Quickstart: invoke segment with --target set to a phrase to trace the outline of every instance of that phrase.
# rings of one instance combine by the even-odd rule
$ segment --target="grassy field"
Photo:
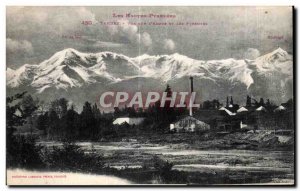
[[[212,139],[208,136],[200,140],[201,136],[190,134],[181,134],[166,135],[164,138],[160,136],[150,137],[129,137],[114,141],[108,142],[76,142],[86,153],[93,152],[102,155],[107,169],[107,173],[127,178],[136,183],[173,183],[196,184],[273,184],[293,184],[294,174],[294,156],[293,145],[290,139],[286,138],[280,141],[278,137],[275,141],[273,135],[258,133],[256,136],[247,134],[225,135],[222,137]],[[153,167],[153,157],[157,157],[174,165],[167,180],[162,180],[157,175]],[[62,143],[49,141],[44,141],[39,143],[49,148],[62,145]],[[256,141],[257,137],[261,137],[259,138],[264,141]],[[208,146],[211,142],[211,147]]]

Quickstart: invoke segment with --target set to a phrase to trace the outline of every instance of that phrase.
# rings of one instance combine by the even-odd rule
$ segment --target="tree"
[[[6,117],[7,123],[6,121],[7,127],[7,132],[9,132],[13,131],[14,127],[22,125],[24,123],[27,116],[27,114],[24,114],[21,108],[21,100],[24,96],[26,93],[27,92],[22,92],[24,93],[17,94],[13,96],[9,97],[7,97],[6,102]]]
[[[203,109],[217,109],[220,107],[220,103],[219,100],[215,99],[211,101],[208,100],[204,101],[202,105]]]
[[[230,104],[233,105],[234,104],[232,95],[231,97]]]
[[[99,132],[98,131],[95,118],[93,113],[91,105],[89,102],[85,102],[82,112],[80,115],[80,123],[81,121],[80,128],[80,134],[83,139],[95,139],[98,135]]]
[[[246,106],[247,107],[251,107],[252,106],[251,101],[251,97],[247,95]]]
[[[47,135],[47,131],[49,122],[49,118],[48,114],[49,115],[47,111],[45,114],[40,114],[42,115],[38,116],[36,123],[36,128],[43,131],[45,135],[46,133]]]
[[[265,104],[264,103],[264,99],[262,98],[260,98],[259,106],[260,104],[260,106],[264,106]]]
[[[227,109],[229,106],[229,100],[227,95],[226,104]]]
[[[27,117],[27,121],[30,127],[30,135],[32,135],[33,131],[33,115],[35,111],[36,111],[38,107],[38,102],[40,101],[36,100],[38,99],[34,100],[31,95],[27,95],[22,99],[20,107],[22,112],[22,114],[26,119]]]
[[[26,95],[26,92],[23,92],[23,93],[12,96],[7,98],[6,112],[7,120],[7,133],[11,134],[15,131],[15,127],[23,125],[28,121],[32,132],[32,126],[33,124],[32,119],[32,115],[36,110],[38,107],[38,100],[34,100],[30,95]]]
[[[28,117],[32,116],[32,113],[33,115],[34,111],[36,111],[38,107],[38,102],[40,101],[36,100],[38,99],[34,100],[31,95],[28,95],[24,96],[24,97],[21,102],[21,109],[24,117]]]
[[[294,108],[294,103],[293,99],[289,99],[285,104],[286,108],[289,110],[293,110]]]
[[[60,134],[61,132],[59,130],[59,117],[56,112],[55,110],[51,110],[49,116],[49,125],[47,135],[48,133],[48,137],[50,136],[52,138],[57,138]]]
[[[211,102],[208,100],[207,100],[203,102],[203,109],[210,109],[211,107]]]
[[[102,122],[103,124],[102,116],[100,111],[96,103],[95,103],[92,108],[92,111],[94,115],[96,125],[95,123],[96,128],[95,126],[96,129],[97,127],[97,132],[100,136],[101,129],[102,131],[101,127],[103,126]]]
[[[212,101],[212,104],[213,108],[211,109],[218,109],[220,107],[220,103],[219,100],[215,99]]]
[[[136,117],[137,115],[136,108],[135,110],[134,104],[132,107],[128,107],[127,110],[127,114],[128,112],[129,117]]]
[[[96,103],[95,103],[92,108],[92,113],[93,111],[94,116],[96,119],[100,119],[101,117],[101,113]]]
[[[64,138],[68,140],[73,140],[77,138],[79,134],[78,127],[77,119],[79,118],[79,114],[74,110],[73,105],[67,112],[65,116],[63,116],[61,124],[63,132],[64,132]]]
[[[7,97],[6,101],[6,111],[7,127],[6,131],[7,135],[6,139],[7,161],[7,167],[28,167],[32,168],[34,167],[38,167],[42,165],[42,161],[40,157],[40,147],[36,145],[35,138],[31,136],[27,137],[19,135],[19,136],[14,135],[15,127],[21,126],[27,122],[28,117],[30,117],[37,108],[36,102],[32,98],[24,92],[10,97]]]
[[[256,107],[259,107],[259,104],[257,100],[253,98],[252,99],[254,103],[252,104]]]
[[[115,117],[119,117],[121,113],[120,109],[118,107],[114,107],[114,115]]]
[[[271,105],[270,100],[268,98],[266,104],[269,105]]]
[[[50,105],[50,110],[52,110],[56,112],[59,117],[60,118],[66,114],[68,106],[68,100],[64,98],[59,98],[61,99],[57,99],[51,102]]]
[[[67,113],[68,105],[68,100],[64,98],[62,98],[58,100],[60,108],[61,108],[61,115],[65,115]]]

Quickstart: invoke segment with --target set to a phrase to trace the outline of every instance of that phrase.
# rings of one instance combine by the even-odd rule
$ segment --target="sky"
[[[214,60],[231,58],[240,59],[253,59],[270,52],[280,47],[293,55],[293,34],[292,7],[14,7],[10,6],[6,11],[6,41],[7,67],[15,69],[25,64],[37,64],[49,58],[55,53],[66,48],[73,48],[82,52],[94,52],[111,51],[133,57],[145,54],[156,55],[179,53],[198,60]],[[155,15],[172,16],[165,18],[149,17],[150,14]],[[136,15],[129,18],[125,14]],[[143,14],[147,17],[137,17]]]

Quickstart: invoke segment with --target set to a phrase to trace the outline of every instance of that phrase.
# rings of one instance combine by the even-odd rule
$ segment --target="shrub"
[[[45,151],[48,153],[44,156],[48,156],[45,160],[45,161],[50,168],[55,168],[61,170],[77,171],[94,172],[99,170],[103,168],[104,165],[102,156],[96,154],[94,150],[92,153],[86,154],[79,146],[72,143],[66,142],[65,141],[62,148],[57,147],[53,147],[53,151],[49,153],[49,151]]]
[[[158,177],[156,177],[157,181],[159,182],[168,183],[174,179],[174,172],[172,171],[173,163],[164,160],[156,156],[154,156],[153,161],[154,168],[158,171]]]
[[[172,167],[173,167],[173,163],[166,161],[156,156],[155,155],[153,159],[154,167],[154,168],[160,172],[167,172],[171,171]]]
[[[7,166],[9,167],[26,168],[39,168],[44,166],[44,164],[41,157],[41,152],[42,146],[38,145],[36,145],[36,140],[33,136],[28,137],[22,136],[21,135],[17,136],[12,135],[7,137]]]

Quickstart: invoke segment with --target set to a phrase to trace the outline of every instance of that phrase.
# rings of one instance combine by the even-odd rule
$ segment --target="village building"
[[[232,116],[237,115],[226,108],[225,107],[221,107],[219,110],[221,114],[226,115]]]
[[[246,112],[248,112],[248,109],[244,107],[240,107],[237,111],[237,113]]]
[[[138,117],[134,117],[136,118],[130,117],[118,117],[120,118],[116,118],[113,122],[113,125],[121,125],[125,124],[132,125],[138,125],[142,124],[145,119],[146,118]]]
[[[277,107],[274,111],[274,112],[278,112],[286,110],[286,108],[281,105]]]
[[[186,116],[170,124],[170,131],[177,132],[200,132],[210,130],[210,125],[200,120],[193,116],[193,111],[191,106],[189,109],[189,116]],[[190,77],[191,83],[191,93],[193,93],[193,77]]]
[[[261,106],[257,108],[256,111],[267,111],[265,107]]]
[[[210,130],[210,125],[204,122],[199,120],[192,116],[187,116],[183,118],[182,118],[171,124],[170,125],[170,131],[179,132],[201,132],[205,131]]]

